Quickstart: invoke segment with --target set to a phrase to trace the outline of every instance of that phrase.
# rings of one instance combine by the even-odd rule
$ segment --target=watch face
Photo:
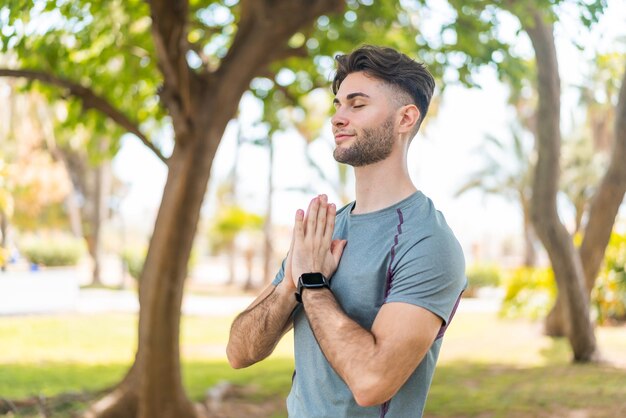
[[[303,285],[308,286],[322,286],[326,284],[326,281],[324,277],[321,273],[306,273],[301,275]]]

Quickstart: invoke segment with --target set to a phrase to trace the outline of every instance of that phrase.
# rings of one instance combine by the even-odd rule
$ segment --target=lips
[[[350,134],[342,132],[339,132],[334,135],[335,137],[335,142],[338,143],[346,140],[354,136],[354,134]]]

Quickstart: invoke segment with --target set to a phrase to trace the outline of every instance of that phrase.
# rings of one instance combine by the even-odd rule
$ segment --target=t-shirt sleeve
[[[273,285],[276,286],[281,283],[284,277],[284,272],[286,260],[286,256],[282,262],[280,268],[272,282]]]
[[[425,308],[440,317],[446,325],[462,292],[466,288],[467,280],[465,274],[465,263],[461,246],[451,232],[437,230],[436,232],[420,239],[405,250],[400,250],[393,265],[390,288],[384,303],[397,302],[404,302]]]

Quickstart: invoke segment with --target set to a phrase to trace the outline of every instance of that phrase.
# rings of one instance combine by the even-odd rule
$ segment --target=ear
[[[418,123],[420,118],[420,112],[418,108],[413,104],[402,106],[399,110],[400,114],[399,133],[409,133],[413,132],[415,127]]]

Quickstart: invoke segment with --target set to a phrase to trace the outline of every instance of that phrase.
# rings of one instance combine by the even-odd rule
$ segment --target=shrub
[[[497,265],[491,264],[476,264],[468,268],[466,273],[468,280],[468,287],[465,292],[464,295],[468,297],[472,297],[476,295],[478,289],[485,287],[495,287],[500,286],[502,274],[500,269]]]
[[[4,266],[8,263],[9,257],[9,252],[6,248],[0,247],[0,266]]]
[[[86,252],[86,246],[83,239],[66,236],[55,237],[33,237],[23,240],[20,246],[20,250],[27,260],[34,264],[51,267],[56,266],[74,266]]]
[[[602,324],[609,322],[626,320],[626,234],[622,235],[614,233],[611,237],[610,241],[605,253],[604,266],[596,280],[596,283],[591,296],[592,303],[598,322]]]
[[[551,268],[539,268],[521,267],[513,271],[507,279],[505,285],[505,296],[502,303],[500,314],[506,317],[524,317],[534,319],[545,317],[553,305],[556,298],[557,290],[553,272]]]
[[[146,249],[127,249],[122,252],[121,256],[123,262],[128,270],[129,274],[135,279],[138,279],[141,273],[145,259],[146,255]]]

